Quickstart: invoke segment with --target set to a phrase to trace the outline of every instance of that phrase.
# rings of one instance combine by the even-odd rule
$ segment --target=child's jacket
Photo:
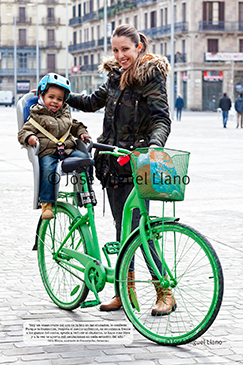
[[[64,103],[63,107],[55,113],[54,112],[39,104],[33,105],[30,109],[30,116],[43,127],[55,137],[59,139],[65,134],[71,125],[72,125],[69,136],[67,138],[64,143],[65,147],[65,153],[68,155],[74,150],[76,149],[76,143],[74,137],[78,138],[80,134],[87,133],[86,126],[74,119],[72,119],[66,103]],[[24,145],[28,145],[27,140],[31,135],[35,135],[38,137],[40,144],[39,158],[49,154],[53,154],[57,152],[57,148],[56,144],[43,134],[28,121],[27,121],[19,132],[18,135],[18,141]]]

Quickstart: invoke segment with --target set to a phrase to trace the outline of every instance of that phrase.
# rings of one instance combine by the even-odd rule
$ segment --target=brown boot
[[[168,315],[173,311],[175,311],[176,307],[177,307],[176,302],[169,288],[163,288],[160,283],[157,282],[153,282],[157,294],[157,298],[156,305],[152,310],[151,315],[154,316],[159,316]],[[157,280],[153,279],[153,281]]]
[[[118,310],[121,308],[122,304],[120,298],[121,297],[117,297],[115,295],[109,303],[105,303],[100,305],[100,310],[103,311],[113,311]],[[132,302],[131,294],[131,290],[132,288],[134,293],[136,296],[135,283],[134,284],[135,277],[135,272],[133,271],[129,271],[128,274],[127,286],[128,290],[129,297],[131,302]]]
[[[42,208],[42,219],[50,219],[54,218],[54,216],[52,210],[52,204],[50,203],[43,203],[41,204]]]
[[[115,311],[120,309],[122,305],[121,302],[120,297],[117,297],[115,295],[109,303],[105,303],[100,305],[100,311]]]

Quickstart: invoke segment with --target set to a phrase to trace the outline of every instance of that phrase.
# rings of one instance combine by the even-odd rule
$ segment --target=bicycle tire
[[[151,310],[155,306],[157,297],[154,284],[151,279],[151,275],[140,248],[141,244],[141,238],[138,231],[125,246],[122,251],[118,271],[119,293],[125,313],[136,329],[145,337],[159,344],[166,345],[182,345],[195,340],[205,332],[211,326],[219,311],[223,295],[223,274],[221,265],[215,251],[209,241],[201,234],[188,226],[176,222],[163,224],[157,221],[151,224],[154,242],[161,244],[163,236],[163,256],[174,277],[176,269],[177,286],[170,288],[176,302],[176,309],[168,315],[160,316],[151,316]],[[128,291],[128,283],[127,278],[129,267],[133,257],[135,257],[135,302],[131,303]]]
[[[65,204],[57,202],[57,204],[54,210],[54,219],[48,220],[44,220],[40,219],[37,230],[37,245],[38,263],[41,276],[45,289],[53,302],[61,308],[68,310],[72,310],[77,308],[81,302],[85,300],[89,291],[85,283],[83,273],[65,263],[61,262],[54,258],[55,254],[66,236],[68,234],[70,225],[76,217],[75,208],[69,204]],[[78,250],[80,252],[87,253],[86,243],[80,225],[67,241],[63,247],[66,248]],[[77,264],[77,261],[64,255],[66,260],[70,263]]]

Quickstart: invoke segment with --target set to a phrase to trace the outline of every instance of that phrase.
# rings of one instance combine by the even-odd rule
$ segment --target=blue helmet
[[[42,78],[37,88],[37,95],[38,95],[46,91],[51,86],[57,86],[63,89],[64,89],[65,93],[64,94],[64,101],[66,101],[71,91],[71,84],[69,80],[62,76],[58,74],[53,73],[49,73]]]

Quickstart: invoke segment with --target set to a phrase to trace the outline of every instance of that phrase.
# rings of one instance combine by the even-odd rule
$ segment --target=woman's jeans
[[[127,198],[133,188],[133,184],[124,184],[115,188],[107,188],[107,194],[113,217],[115,221],[116,227],[116,240],[120,242],[121,234],[122,214],[124,205]],[[149,245],[152,256],[160,272],[161,272],[162,268],[161,262],[157,254],[155,249],[153,240],[149,240]],[[140,212],[138,208],[134,208],[133,212],[131,229],[133,230],[139,226],[140,216]],[[143,248],[141,244],[141,249],[146,263],[149,270],[153,278],[157,279],[156,275],[153,271],[150,265]],[[134,271],[134,257],[130,266],[129,271]],[[149,201],[145,200],[147,211],[149,211]],[[164,276],[166,275],[166,271],[164,269]]]
[[[40,169],[40,203],[55,203],[55,185],[57,185],[61,177],[56,173],[56,169],[59,158],[58,153],[54,153],[56,154],[43,156],[39,161]],[[74,157],[87,158],[88,156],[87,154],[79,150],[74,150],[76,151],[72,151],[70,155],[65,155],[65,158],[70,157]]]

